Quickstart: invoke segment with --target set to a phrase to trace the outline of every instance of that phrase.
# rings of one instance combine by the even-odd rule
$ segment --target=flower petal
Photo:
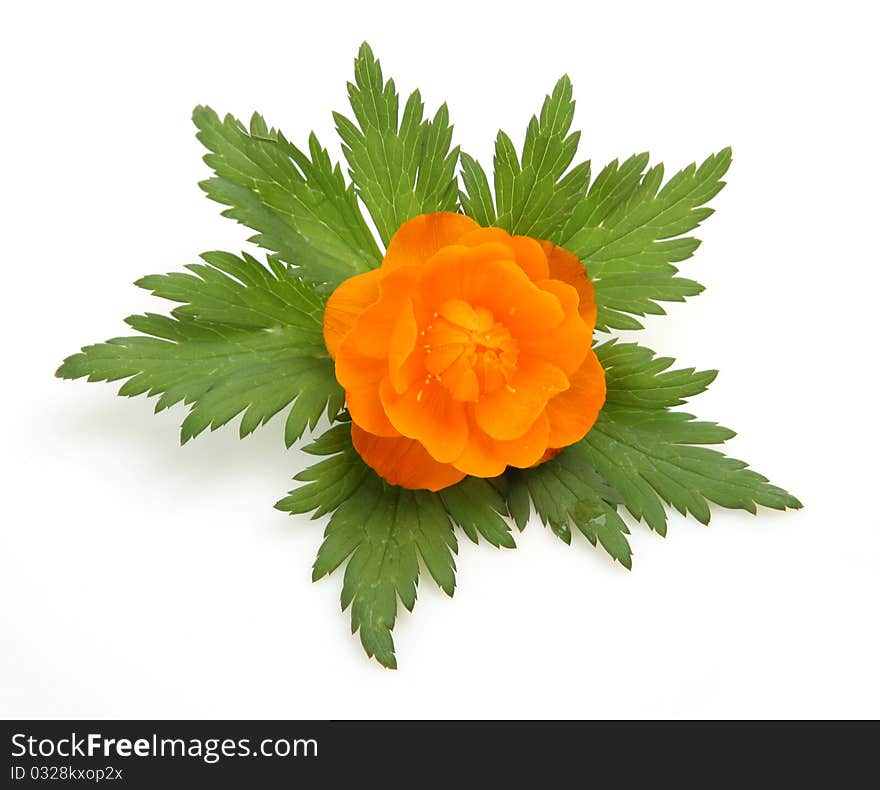
[[[459,245],[473,247],[489,243],[504,245],[510,250],[510,256],[532,281],[544,280],[551,276],[549,272],[547,257],[542,244],[532,238],[524,236],[512,236],[506,231],[498,227],[488,228],[481,227],[464,235],[455,242]]]
[[[478,426],[494,439],[507,440],[519,438],[530,428],[544,409],[549,399],[568,388],[569,382],[562,369],[537,357],[523,354],[519,358],[518,366],[508,385],[490,394],[483,396],[474,406],[474,413]]]
[[[460,455],[467,443],[468,429],[464,404],[453,399],[443,385],[433,379],[427,382],[417,382],[403,394],[397,393],[391,385],[390,381],[385,379],[380,388],[380,396],[386,415],[395,429],[405,436],[418,440],[437,461],[449,464]]]
[[[346,391],[346,403],[353,420],[372,433],[384,436],[398,436],[398,432],[387,418],[379,396],[380,385],[387,372],[387,362],[363,355],[357,348],[353,336],[349,333],[337,349],[336,368],[336,378]]]
[[[534,239],[526,236],[514,236],[512,239],[516,256],[516,262],[530,278],[534,282],[546,279],[551,276],[546,254],[540,243]]]
[[[404,392],[412,382],[413,378],[423,369],[423,365],[419,365],[414,352],[418,335],[418,330],[411,300],[406,299],[394,325],[389,341],[388,356],[388,367],[391,383],[398,392]]]
[[[449,464],[439,463],[433,459],[419,442],[404,437],[390,438],[376,436],[365,431],[353,423],[351,436],[354,447],[367,464],[389,483],[411,489],[425,489],[436,491],[459,482],[466,475]]]
[[[590,348],[592,337],[592,331],[578,312],[579,296],[574,287],[561,281],[548,279],[538,283],[538,287],[556,295],[565,313],[565,319],[556,327],[520,340],[520,349],[540,357],[562,369],[568,376],[581,366]]]
[[[326,304],[323,316],[323,330],[325,343],[332,359],[335,358],[338,347],[344,337],[353,327],[357,319],[363,311],[379,299],[379,282],[381,278],[380,270],[376,269],[350,278],[342,282],[331,294]]]
[[[541,241],[541,245],[548,258],[549,276],[554,279],[562,280],[575,288],[579,295],[579,312],[591,331],[594,329],[597,311],[593,283],[589,280],[586,268],[574,254],[548,241]]]
[[[359,349],[365,355],[376,358],[387,358],[392,332],[400,314],[415,288],[421,273],[419,267],[405,266],[394,270],[383,277],[380,284],[378,300],[364,311],[357,320],[351,332]]]
[[[516,336],[530,336],[557,326],[563,321],[565,314],[556,296],[536,286],[512,259],[508,248],[501,244],[487,243],[477,247],[449,246],[437,253],[426,266],[418,286],[422,304],[438,311],[450,300],[464,300],[476,308],[487,308],[498,322],[505,326]]]
[[[546,412],[550,422],[550,433],[547,444],[552,448],[561,448],[577,442],[586,435],[593,426],[605,401],[606,393],[605,374],[594,351],[590,349],[585,360],[581,366],[570,378],[570,388],[554,397],[547,403]]]
[[[526,468],[538,462],[546,450],[549,433],[549,420],[545,414],[541,413],[528,430],[519,438],[507,441],[493,439],[483,432],[471,417],[468,441],[464,451],[454,463],[454,467],[467,474],[482,477],[494,477],[502,473],[507,466]]]
[[[487,243],[495,243],[504,245],[508,247],[511,253],[514,253],[511,235],[504,229],[497,227],[478,227],[462,235],[455,243],[460,245],[472,247],[480,246]]]
[[[385,437],[399,437],[400,433],[389,420],[386,414],[379,395],[380,391],[379,387],[346,391],[346,405],[353,420],[374,434]]]
[[[417,216],[403,223],[391,239],[382,264],[382,270],[386,272],[401,266],[421,265],[442,247],[455,243],[461,236],[480,226],[474,220],[464,215],[450,212],[438,212]]]

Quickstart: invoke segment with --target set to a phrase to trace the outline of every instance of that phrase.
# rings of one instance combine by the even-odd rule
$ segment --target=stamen
[[[491,393],[505,386],[513,394],[516,390],[506,384],[515,369],[516,343],[503,323],[496,323],[491,313],[485,308],[455,303],[442,311],[436,311],[420,332],[421,336],[419,343],[425,365],[434,376],[424,380],[423,389],[440,383],[452,393],[463,395],[470,390],[472,379],[476,376],[479,392]],[[509,307],[504,309],[514,315],[517,307]],[[424,391],[418,391],[417,400],[421,401]],[[475,312],[472,317],[468,311]]]

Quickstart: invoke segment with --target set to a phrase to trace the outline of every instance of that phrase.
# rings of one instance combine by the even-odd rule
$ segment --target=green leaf
[[[467,477],[458,484],[442,490],[439,493],[444,505],[452,518],[461,528],[472,542],[477,543],[480,536],[495,547],[516,548],[509,525],[505,518],[508,514],[508,508],[498,491],[485,479]]]
[[[594,546],[598,543],[616,560],[630,570],[632,566],[631,551],[626,536],[630,532],[617,512],[618,494],[597,474],[580,442],[566,449],[555,458],[538,466],[521,470],[510,468],[506,474],[508,501],[526,502],[526,506],[517,508],[516,520],[521,529],[528,518],[527,500],[531,500],[541,521],[566,543],[571,543],[571,525],[575,526]]]
[[[508,511],[497,491],[488,481],[470,478],[439,493],[412,491],[387,484],[363,462],[351,443],[350,424],[340,422],[304,450],[324,459],[295,476],[295,480],[304,483],[276,504],[277,509],[296,514],[313,512],[313,519],[332,512],[312,573],[315,580],[331,573],[348,560],[343,584],[342,609],[352,606],[352,633],[358,631],[365,651],[387,667],[397,667],[391,633],[396,618],[398,598],[410,612],[414,608],[421,561],[437,584],[451,597],[455,587],[453,555],[458,551],[452,525],[458,525],[476,543],[478,534],[493,545],[514,547],[509,528],[504,519]]]
[[[571,81],[564,75],[543,103],[540,116],[533,116],[527,128],[521,158],[517,153],[509,136],[501,130],[496,140],[494,163],[495,198],[498,212],[492,207],[488,181],[482,167],[468,155],[462,155],[462,172],[465,189],[461,198],[463,209],[482,225],[496,225],[513,233],[554,240],[575,207],[585,198],[590,178],[590,163],[585,161],[567,172],[576,154],[580,132],[569,134],[574,112]]]
[[[639,345],[612,340],[595,348],[606,374],[607,398],[596,424],[584,439],[563,451],[557,458],[528,470],[508,470],[502,491],[520,530],[528,519],[530,499],[543,523],[567,543],[571,541],[571,525],[576,526],[594,545],[598,542],[616,559],[630,569],[632,557],[625,535],[629,533],[616,508],[623,503],[635,518],[644,520],[659,533],[666,534],[666,503],[706,524],[710,517],[708,502],[755,512],[757,504],[777,509],[800,508],[801,502],[741,462],[702,445],[720,444],[734,436],[733,432],[714,423],[696,421],[692,415],[668,410],[706,389],[716,376],[716,371],[697,371],[692,368],[669,370],[674,361]]]
[[[311,443],[303,448],[304,452],[326,458],[296,474],[294,480],[305,484],[293,490],[276,504],[277,509],[294,514],[313,513],[312,518],[318,518],[334,511],[345,501],[349,499],[365,479],[375,474],[361,459],[352,445],[350,432],[351,424],[341,423],[332,427]],[[333,568],[323,572],[331,572]]]
[[[696,227],[714,211],[704,205],[725,186],[722,178],[731,163],[731,149],[727,148],[705,160],[699,167],[692,163],[662,186],[664,170],[661,164],[646,171],[647,153],[632,157],[621,165],[615,160],[600,173],[586,197],[575,210],[556,241],[584,261],[595,288],[598,310],[597,329],[639,329],[642,325],[634,316],[665,313],[659,302],[681,301],[702,291],[702,286],[692,280],[676,277],[678,270],[673,264],[689,258],[700,244],[696,238],[682,236]]]
[[[556,240],[565,247],[574,233],[586,227],[596,227],[635,190],[641,179],[649,160],[648,152],[629,157],[621,166],[617,159],[606,165],[593,182],[586,196],[577,206],[559,234]]]
[[[620,343],[615,339],[596,347],[595,351],[605,372],[607,391],[606,403],[642,407],[664,407],[681,405],[688,398],[703,392],[716,379],[717,371],[697,371],[692,368],[667,370],[675,361],[667,357],[656,357],[653,351],[633,343]]]
[[[368,209],[385,245],[404,221],[423,213],[456,210],[458,197],[456,172],[459,148],[450,149],[452,134],[447,107],[442,105],[432,120],[424,120],[424,105],[418,91],[412,92],[404,107],[402,117],[399,112],[399,98],[393,80],[384,81],[381,66],[367,43],[363,43],[355,62],[355,82],[348,85],[348,94],[355,118],[355,123],[340,113],[333,113],[343,145],[343,151],[350,166],[350,174],[359,195]]]
[[[211,151],[203,158],[217,175],[199,184],[210,198],[228,207],[222,215],[233,218],[257,231],[250,241],[275,253],[278,259],[296,268],[302,278],[329,291],[345,279],[376,267],[381,262],[381,255],[359,208],[353,188],[346,185],[339,166],[334,166],[314,135],[310,135],[308,156],[286,140],[280,131],[268,128],[261,116],[253,114],[249,129],[229,114],[222,120],[210,107],[196,107],[192,119],[199,130],[197,137]]]
[[[332,418],[342,407],[344,394],[335,379],[332,363],[323,344],[321,322],[323,301],[313,290],[276,263],[267,269],[246,252],[241,259],[228,253],[214,252],[201,256],[206,263],[187,266],[189,272],[145,277],[138,284],[160,296],[183,304],[173,310],[171,317],[154,314],[129,317],[126,322],[142,335],[116,338],[86,348],[65,360],[55,375],[70,379],[85,377],[90,381],[127,380],[118,393],[125,396],[159,395],[156,412],[182,401],[192,407],[181,428],[182,443],[209,428],[216,429],[243,412],[239,433],[243,438],[292,403],[285,425],[285,438],[289,447],[308,427],[313,428],[325,411]]]
[[[757,504],[778,510],[801,507],[800,502],[781,488],[771,485],[765,477],[748,468],[744,462],[726,456],[719,451],[696,445],[720,444],[734,436],[734,432],[713,423],[696,421],[692,415],[658,408],[639,408],[607,403],[596,424],[581,443],[587,461],[621,494],[627,508],[635,518],[644,520],[660,534],[666,534],[666,514],[663,503],[671,505],[684,515],[691,514],[702,523],[709,523],[709,500],[723,507],[743,509],[755,514]]]
[[[480,163],[466,153],[461,152],[461,161],[462,179],[464,186],[464,190],[460,192],[460,201],[464,212],[482,226],[487,227],[496,225],[496,214],[492,194],[486,174]]]

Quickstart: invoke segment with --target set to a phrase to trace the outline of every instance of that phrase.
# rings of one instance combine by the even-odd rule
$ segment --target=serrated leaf
[[[596,424],[578,446],[583,449],[586,459],[621,495],[629,512],[637,519],[643,519],[660,534],[666,533],[666,514],[663,502],[672,506],[684,515],[690,514],[703,523],[709,523],[709,500],[724,507],[743,509],[755,514],[757,504],[780,510],[801,507],[800,502],[781,488],[771,485],[766,478],[751,469],[743,462],[701,445],[719,444],[734,436],[733,432],[714,423],[696,421],[692,415],[658,408],[638,408],[608,403],[600,414]]]
[[[508,514],[508,509],[503,499],[495,488],[487,481],[479,478],[467,477],[458,484],[440,491],[440,496],[444,505],[455,523],[459,525],[472,542],[477,543],[480,536],[492,545],[497,547],[516,548],[509,525],[505,518]]]
[[[496,213],[492,194],[487,176],[481,165],[471,155],[461,152],[461,167],[464,189],[460,193],[460,200],[464,212],[482,226],[487,227],[495,225],[496,221]]]
[[[632,568],[631,551],[626,536],[630,532],[617,512],[618,495],[596,472],[589,462],[580,443],[566,449],[555,458],[538,466],[522,470],[509,469],[506,475],[508,483],[508,501],[532,502],[541,521],[566,543],[570,543],[572,524],[595,546],[598,542],[615,559],[628,569]],[[527,508],[524,514],[520,509],[518,523],[524,524],[528,514]]]
[[[412,92],[400,116],[399,97],[392,79],[385,81],[380,64],[368,45],[364,42],[355,61],[355,82],[348,85],[349,100],[355,117],[354,122],[340,113],[333,113],[343,145],[343,151],[350,167],[350,175],[386,246],[402,223],[422,213],[456,210],[458,199],[456,168],[459,150],[451,147],[452,130],[446,105],[441,106],[431,121],[424,118],[424,106],[419,91]]]
[[[391,631],[396,618],[398,598],[411,611],[415,603],[421,561],[435,581],[451,597],[455,586],[453,556],[458,550],[452,525],[458,525],[476,543],[478,534],[493,545],[514,547],[505,518],[508,509],[495,488],[486,480],[469,478],[439,493],[412,491],[387,484],[363,462],[351,443],[350,424],[342,422],[327,431],[304,450],[325,458],[293,478],[304,483],[276,504],[277,509],[296,514],[313,512],[313,518],[332,513],[313,571],[314,580],[330,574],[348,560],[342,594],[343,609],[352,606],[352,629],[359,632],[364,649],[387,667],[396,667]]]
[[[365,652],[388,668],[396,668],[397,664],[391,632],[397,618],[397,598],[411,611],[415,604],[419,570],[418,556],[415,544],[403,523],[411,516],[411,502],[408,497],[400,504],[402,489],[389,489],[374,478],[360,487],[335,511],[325,533],[325,542],[319,552],[314,571],[316,579],[323,565],[337,563],[342,552],[351,548],[350,557],[345,571],[341,599],[342,610],[351,606],[351,633],[358,633]],[[328,560],[327,555],[331,548],[333,553]]]
[[[693,163],[662,185],[664,169],[661,164],[644,172],[648,159],[647,153],[632,157],[621,165],[615,160],[600,173],[583,202],[576,208],[557,241],[584,261],[595,288],[598,310],[597,329],[638,329],[643,325],[635,316],[665,313],[659,302],[681,301],[704,290],[696,281],[676,276],[678,269],[673,265],[690,257],[699,245],[699,239],[682,236],[696,227],[713,212],[704,205],[724,187],[722,179],[731,162],[731,150],[727,148],[705,160],[699,168]]]
[[[199,130],[197,137],[210,151],[204,159],[217,175],[199,184],[210,198],[229,207],[222,213],[259,232],[249,240],[275,253],[277,259],[294,267],[305,281],[330,289],[349,277],[376,267],[381,261],[381,254],[360,211],[353,188],[346,185],[339,167],[333,164],[313,133],[309,139],[309,156],[288,141],[281,132],[268,127],[260,115],[253,114],[249,129],[229,114],[222,120],[210,107],[196,107],[192,118]]]
[[[635,190],[649,161],[649,153],[643,153],[629,157],[622,165],[616,159],[604,167],[590,187],[588,193],[575,209],[558,236],[557,242],[566,246],[574,233],[586,227],[596,227]]]
[[[555,240],[572,211],[585,198],[590,178],[590,163],[585,161],[568,171],[576,153],[580,136],[579,132],[569,134],[575,106],[570,80],[564,75],[545,99],[539,116],[533,116],[527,128],[522,154],[518,157],[514,144],[505,132],[500,131],[496,139],[494,162],[495,210],[492,206],[488,180],[482,168],[472,157],[462,155],[462,170],[464,189],[461,199],[464,211],[482,225],[496,225],[516,234]]]
[[[293,479],[307,484],[295,489],[277,503],[276,508],[294,514],[313,513],[312,518],[318,518],[335,510],[343,502],[351,497],[371,471],[362,461],[352,445],[350,424],[342,423],[331,428],[304,448],[304,452],[328,458],[296,474]]]
[[[375,476],[354,492],[333,514],[325,534],[327,539],[319,552],[314,574],[318,579],[324,567],[334,564],[349,546],[353,547],[345,570],[341,600],[343,610],[351,606],[352,633],[358,632],[365,651],[387,667],[394,669],[397,665],[391,633],[396,620],[398,598],[410,612],[414,608],[419,574],[419,558],[423,561],[438,584],[451,596],[454,588],[454,567],[453,554],[457,548],[451,524],[436,495],[388,486]],[[331,559],[326,558],[328,543],[335,553]]]
[[[686,399],[701,393],[715,380],[718,371],[697,371],[693,368],[668,370],[675,361],[667,357],[657,357],[653,351],[633,343],[620,343],[615,339],[598,346],[594,349],[605,372],[607,392],[606,403],[628,406],[647,407],[662,407],[682,405]]]
[[[313,428],[324,412],[332,416],[342,408],[344,394],[334,378],[333,365],[324,347],[321,326],[322,301],[312,290],[281,267],[272,272],[246,253],[241,257],[215,251],[202,256],[205,263],[188,266],[189,273],[147,276],[137,283],[164,298],[184,303],[168,316],[153,314],[130,317],[125,321],[142,335],[116,338],[86,348],[65,360],[55,375],[71,379],[87,377],[89,381],[127,380],[118,393],[125,396],[161,396],[156,405],[157,412],[182,401],[192,407],[181,428],[182,443],[210,427],[213,431],[241,413],[240,435],[246,436],[292,403],[285,425],[285,441],[290,445],[309,427]]]

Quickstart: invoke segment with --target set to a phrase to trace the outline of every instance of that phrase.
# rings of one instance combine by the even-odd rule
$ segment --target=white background
[[[877,506],[878,142],[876,24],[865,3],[560,3],[533,3],[260,3],[18,3],[3,12],[0,37],[3,272],[0,587],[0,714],[9,717],[874,717],[880,714],[878,616],[880,528]],[[241,250],[247,235],[195,186],[208,174],[188,116],[198,102],[245,117],[255,108],[299,143],[312,128],[336,152],[330,109],[344,109],[353,56],[366,37],[404,92],[419,85],[430,109],[448,100],[460,144],[488,164],[497,127],[518,134],[563,71],[574,81],[584,153],[597,165],[645,149],[673,170],[731,143],[735,152],[728,185],[700,233],[705,243],[684,271],[708,286],[705,294],[651,322],[641,340],[687,365],[722,369],[716,384],[691,409],[740,430],[729,450],[804,499],[803,512],[715,512],[710,529],[673,515],[666,540],[634,524],[635,569],[629,574],[579,538],[569,548],[533,522],[510,552],[461,542],[454,601],[423,581],[415,614],[401,616],[395,634],[401,670],[388,672],[366,659],[337,603],[342,579],[308,580],[324,524],[272,510],[306,459],[283,447],[279,420],[242,443],[232,427],[178,447],[181,407],[154,418],[150,402],[116,398],[114,385],[56,381],[52,371],[81,345],[125,333],[122,316],[164,306],[130,284],[141,275],[176,270],[206,249]]]

